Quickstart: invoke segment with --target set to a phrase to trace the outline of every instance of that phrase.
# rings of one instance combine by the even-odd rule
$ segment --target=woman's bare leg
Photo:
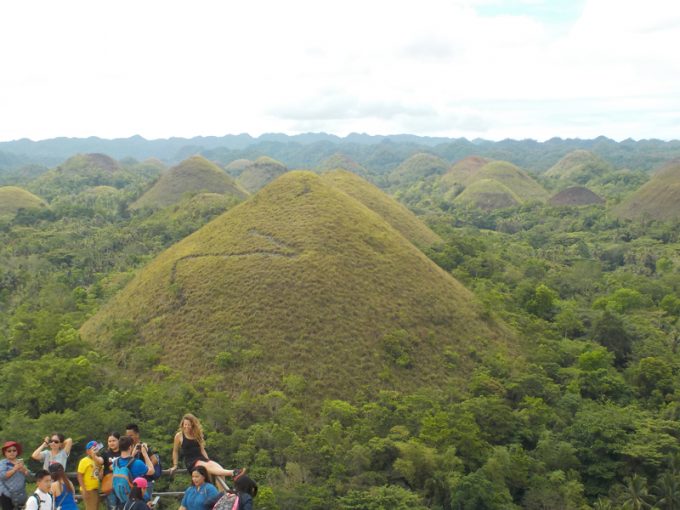
[[[224,468],[216,462],[211,460],[209,461],[205,461],[199,460],[193,465],[197,466],[201,466],[205,467],[208,472],[213,475],[220,477],[233,477],[233,470],[226,469]]]

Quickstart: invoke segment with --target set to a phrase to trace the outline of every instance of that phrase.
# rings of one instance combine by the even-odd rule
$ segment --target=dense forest
[[[66,154],[44,148],[38,157],[0,147],[0,249],[0,438],[19,441],[30,451],[49,432],[62,431],[75,439],[73,459],[82,455],[85,443],[136,420],[145,438],[169,465],[172,437],[184,412],[196,413],[207,427],[207,452],[226,466],[246,466],[261,488],[255,502],[258,509],[533,509],[680,508],[680,202],[667,193],[680,186],[679,142],[550,141],[545,143],[424,140],[333,141],[322,138],[303,142],[264,140],[249,146],[171,147],[172,153]],[[210,357],[203,368],[183,367],[182,349],[197,349],[183,337],[151,342],[154,330],[182,320],[180,307],[150,319],[111,312],[118,296],[133,296],[157,261],[206,238],[217,247],[220,238],[255,251],[275,250],[282,269],[262,276],[273,289],[285,278],[286,258],[324,248],[300,239],[276,223],[312,221],[303,215],[317,216],[314,232],[326,225],[345,236],[331,247],[336,253],[369,254],[347,268],[333,265],[336,254],[308,261],[316,279],[342,282],[349,267],[384,278],[417,270],[463,284],[479,309],[462,312],[478,325],[461,341],[463,325],[395,316],[377,344],[380,351],[355,358],[348,338],[362,339],[360,329],[334,338],[319,325],[327,308],[295,311],[295,334],[285,340],[295,355],[281,361],[289,371],[268,365],[267,324],[257,324],[263,340],[254,341],[247,327],[195,332]],[[288,169],[302,167],[321,172],[337,166],[359,174],[408,207],[431,231],[400,230],[409,220],[367,187],[341,176],[324,180],[306,172],[280,185]],[[306,335],[326,346],[344,379],[319,388],[313,380],[315,355],[304,355]],[[210,265],[191,273],[174,263],[167,298],[186,303],[199,291],[180,285],[180,278],[206,278]],[[554,202],[549,198],[580,185],[599,199],[580,204]],[[351,322],[357,323],[359,294],[337,305]],[[237,236],[239,227],[252,234],[248,220],[261,217],[257,242]],[[399,295],[374,296],[367,306],[388,307]],[[188,476],[159,481],[159,487],[186,488]],[[313,304],[290,302],[283,290],[276,305],[296,309]],[[420,249],[406,261],[393,254],[411,251],[411,242]],[[219,190],[200,176],[219,174]],[[445,315],[445,304],[429,300],[428,307]],[[310,201],[291,216],[295,199]],[[272,385],[262,383],[256,373],[269,373]],[[104,313],[108,319],[96,330],[92,325]],[[638,215],[641,201],[654,205]],[[364,202],[356,207],[344,193]],[[243,322],[267,311],[254,310]],[[237,259],[239,271],[252,267]],[[167,182],[174,170],[182,179]]]

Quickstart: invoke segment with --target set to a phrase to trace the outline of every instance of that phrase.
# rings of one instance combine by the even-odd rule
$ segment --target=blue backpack
[[[113,477],[112,482],[112,491],[118,503],[121,505],[125,504],[128,500],[129,494],[133,485],[132,482],[132,475],[130,469],[130,467],[134,461],[134,457],[128,457],[126,463],[121,465],[121,458],[118,458],[113,461],[112,468]]]

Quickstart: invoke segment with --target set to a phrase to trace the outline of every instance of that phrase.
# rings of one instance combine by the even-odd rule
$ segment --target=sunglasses
[[[56,443],[58,444],[62,442],[59,440],[52,439],[48,442],[51,443]]]
[[[10,453],[14,453],[18,452],[18,450],[13,448],[9,448],[5,450],[5,452]]]

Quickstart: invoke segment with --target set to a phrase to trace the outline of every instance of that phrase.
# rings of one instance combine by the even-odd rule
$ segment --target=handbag
[[[101,486],[100,488],[101,492],[107,495],[111,493],[113,489],[113,484],[112,486],[113,478],[113,473],[108,473],[103,476],[103,477],[101,481]]]

